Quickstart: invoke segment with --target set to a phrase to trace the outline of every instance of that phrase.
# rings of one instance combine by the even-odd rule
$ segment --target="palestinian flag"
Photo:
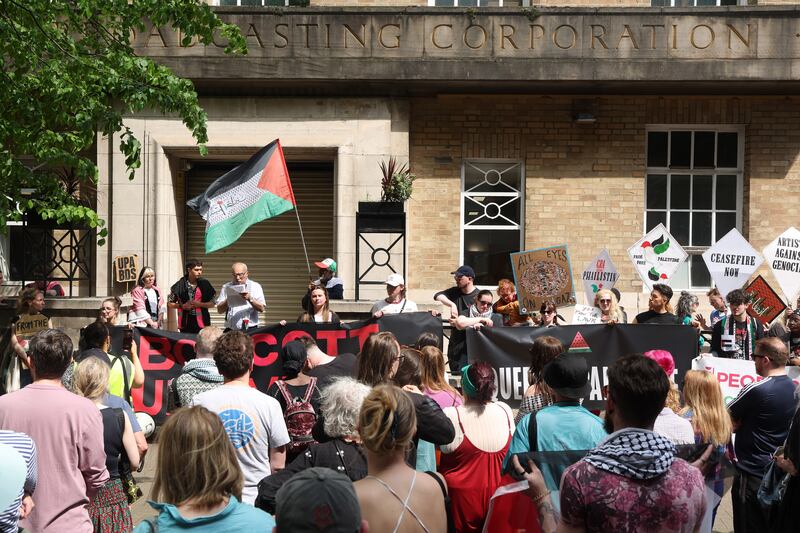
[[[204,193],[188,201],[187,205],[206,220],[205,246],[207,254],[226,247],[235,242],[251,225],[294,209],[296,204],[280,142],[276,139],[257,153],[247,161],[214,181]]]

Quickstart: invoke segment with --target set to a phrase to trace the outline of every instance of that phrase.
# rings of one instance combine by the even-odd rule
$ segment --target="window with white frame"
[[[445,7],[505,7],[526,6],[530,6],[530,0],[428,0],[428,6]]]
[[[291,6],[300,4],[300,5],[304,6],[308,5],[308,2],[298,2],[294,0],[213,0],[212,4],[222,6]]]
[[[523,249],[524,241],[524,166],[521,161],[505,160],[466,160],[462,167],[462,214],[461,237],[462,263],[472,266],[476,273],[475,284],[480,285],[496,285],[501,278],[513,278],[509,254]]]
[[[743,154],[744,132],[742,128],[723,126],[717,127],[701,126],[689,128],[685,126],[666,127],[654,126],[647,130],[647,167],[645,209],[645,233],[662,222],[672,235],[687,251],[689,258],[674,275],[670,281],[672,287],[678,289],[703,289],[711,286],[712,282],[701,254],[734,227],[741,231],[741,221],[743,189]]]
[[[748,0],[651,0],[651,7],[695,7],[718,6],[744,6],[748,5]]]

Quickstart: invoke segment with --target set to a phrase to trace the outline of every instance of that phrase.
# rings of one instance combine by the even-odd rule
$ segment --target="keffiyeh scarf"
[[[598,469],[636,480],[648,480],[664,474],[671,466],[676,454],[675,446],[667,439],[651,431],[633,428],[627,428],[611,434],[584,458],[587,462]]]

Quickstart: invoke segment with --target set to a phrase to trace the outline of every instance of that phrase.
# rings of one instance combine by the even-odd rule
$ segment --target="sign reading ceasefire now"
[[[238,25],[247,39],[250,57],[301,57],[318,58],[337,57],[397,59],[473,58],[484,57],[532,58],[536,57],[623,58],[671,57],[693,59],[732,58],[752,58],[759,52],[759,33],[762,26],[767,27],[772,38],[777,34],[787,35],[775,41],[775,49],[794,42],[796,33],[775,14],[771,18],[715,15],[666,15],[659,10],[652,13],[603,10],[582,14],[546,13],[530,18],[522,12],[466,14],[462,11],[414,11],[390,13],[383,9],[376,13],[354,10],[315,12],[306,8],[302,12],[287,10],[281,14],[257,12],[232,13],[220,8],[217,13],[226,21]],[[216,48],[220,56],[227,41],[219,36],[208,49],[196,42],[181,47],[182,35],[166,28],[152,27],[135,37],[134,46],[155,57],[175,55],[175,49],[181,49],[179,55],[206,55]]]

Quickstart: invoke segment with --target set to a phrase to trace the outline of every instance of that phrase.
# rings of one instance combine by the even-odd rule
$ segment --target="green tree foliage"
[[[185,46],[195,39],[204,44],[211,44],[215,34],[228,41],[227,53],[246,53],[246,42],[237,26],[223,23],[202,0],[0,0],[0,56],[2,83],[0,90],[0,229],[5,229],[6,221],[20,219],[23,211],[34,212],[44,219],[100,227],[104,224],[91,207],[76,194],[76,183],[85,189],[96,183],[98,173],[90,152],[98,132],[107,135],[119,133],[120,145],[131,180],[140,163],[141,143],[123,123],[123,117],[147,108],[180,117],[200,146],[200,152],[204,154],[207,138],[206,115],[200,106],[192,83],[175,75],[167,68],[135,54],[132,45],[132,36],[145,30],[147,20],[155,25],[180,31]],[[34,188],[35,194],[22,196],[22,188]],[[100,229],[101,244],[106,230]]]

